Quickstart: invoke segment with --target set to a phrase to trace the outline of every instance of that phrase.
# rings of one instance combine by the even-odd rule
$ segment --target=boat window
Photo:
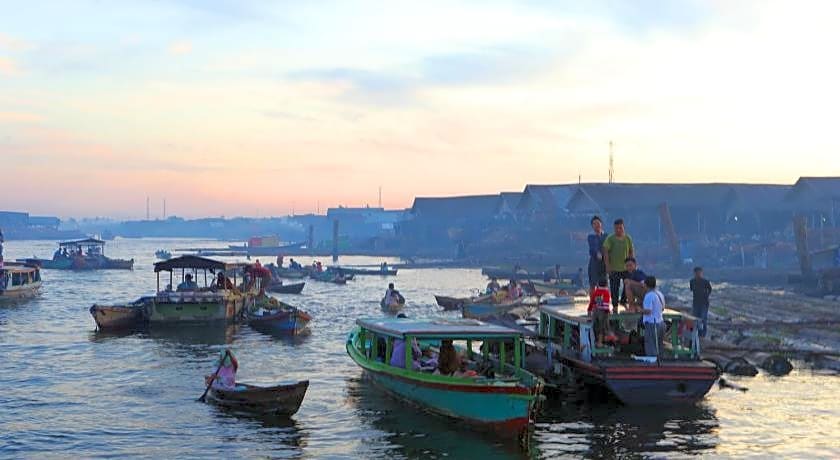
[[[13,274],[12,272],[12,285],[15,286],[20,286],[22,283],[20,273],[18,273],[14,272]]]

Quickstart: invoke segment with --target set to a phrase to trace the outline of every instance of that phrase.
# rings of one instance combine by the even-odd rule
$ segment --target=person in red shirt
[[[591,293],[588,313],[593,319],[594,326],[596,337],[596,347],[602,347],[605,338],[611,335],[609,324],[609,317],[611,306],[611,297],[606,280],[599,280],[598,286]]]

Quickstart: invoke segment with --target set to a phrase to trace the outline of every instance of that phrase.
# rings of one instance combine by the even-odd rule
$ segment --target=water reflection
[[[703,403],[695,406],[644,408],[620,405],[614,401],[599,401],[585,400],[567,403],[555,402],[546,406],[536,429],[535,438],[540,446],[540,456],[572,455],[599,458],[613,458],[631,455],[660,456],[667,453],[680,452],[684,454],[703,454],[713,451],[719,443],[717,432],[719,425],[715,410]]]
[[[303,450],[307,445],[308,434],[297,421],[289,417],[273,415],[263,415],[239,411],[214,405],[212,413],[219,425],[226,425],[232,423],[245,424],[247,429],[230,436],[223,437],[224,441],[236,443],[245,440],[265,444],[271,455],[283,458],[294,458],[303,456]]]
[[[487,433],[464,426],[456,420],[428,413],[412,405],[398,400],[386,393],[366,378],[362,377],[358,378],[347,378],[347,404],[351,405],[362,422],[377,430],[378,436],[368,435],[370,439],[380,438],[398,446],[395,453],[410,458],[476,458],[487,459],[519,457],[526,458],[528,453],[520,447],[515,439],[501,439],[491,433]],[[391,457],[395,452],[388,452]]]

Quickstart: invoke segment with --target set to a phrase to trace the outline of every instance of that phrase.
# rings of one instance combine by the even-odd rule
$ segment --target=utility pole
[[[379,190],[378,207],[381,208],[382,208],[382,188],[383,187],[379,186]]]
[[[611,140],[609,143],[609,165],[608,184],[612,184],[614,180],[614,164],[613,147],[613,143]]]
[[[146,220],[150,220],[150,198],[148,195],[146,198]]]
[[[162,218],[165,220],[167,216],[166,212],[166,198],[163,198],[163,205]]]

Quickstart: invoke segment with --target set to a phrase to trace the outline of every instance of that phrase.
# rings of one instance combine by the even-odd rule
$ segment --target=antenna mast
[[[379,190],[378,207],[381,208],[382,208],[382,188],[383,187],[379,186]]]
[[[146,204],[146,220],[150,220],[150,199],[147,195]]]
[[[614,180],[614,164],[613,147],[613,143],[611,140],[609,143],[609,167],[608,184],[612,184]]]

